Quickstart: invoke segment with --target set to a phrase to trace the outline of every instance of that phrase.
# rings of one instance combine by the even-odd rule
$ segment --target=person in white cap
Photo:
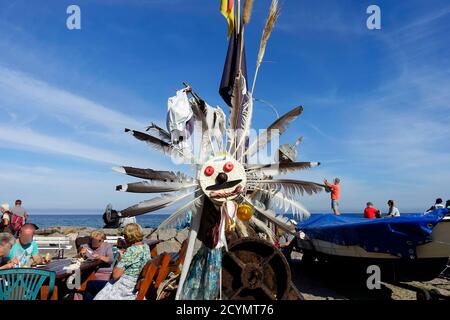
[[[11,226],[10,227],[11,215],[10,208],[8,203],[3,203],[0,208],[1,212],[0,232],[5,232],[12,233]]]

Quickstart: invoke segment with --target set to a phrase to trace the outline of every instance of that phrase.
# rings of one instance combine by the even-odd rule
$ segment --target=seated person
[[[104,232],[100,230],[96,230],[91,233],[89,243],[81,244],[78,250],[80,256],[86,259],[95,259],[100,260],[106,264],[110,265],[112,263],[113,259],[112,245],[106,242],[106,236]]]
[[[389,218],[393,217],[400,217],[400,213],[398,209],[395,205],[395,204],[394,200],[389,200],[387,204],[388,204],[389,208],[389,212],[384,216]]]
[[[135,287],[138,277],[145,265],[151,258],[149,246],[143,242],[144,235],[142,229],[138,224],[132,223],[126,225],[123,232],[127,247],[116,267],[113,269],[112,278],[95,297],[94,300],[134,300],[137,294]],[[98,281],[92,281],[97,283],[97,288],[101,286]]]
[[[22,226],[19,232],[19,236],[15,243],[12,247],[9,254],[9,259],[12,260],[15,258],[18,260],[18,267],[34,266],[38,264],[43,264],[44,260],[39,253],[38,247],[36,243],[33,239],[35,231],[37,230],[37,226],[31,223],[27,223]]]
[[[11,249],[15,242],[15,238],[10,233],[2,232],[4,233],[0,233],[0,270],[13,268],[14,266],[18,264],[18,259],[16,258],[13,259],[8,262],[8,256]]]
[[[370,201],[369,203],[368,201],[367,206],[364,211],[364,217],[368,219],[372,219],[379,218],[381,217],[381,213],[380,210],[376,209]]]
[[[110,275],[112,271],[112,267],[111,265],[114,259],[114,257],[112,249],[112,245],[106,242],[106,236],[104,232],[100,230],[96,230],[91,233],[89,239],[89,243],[81,244],[78,250],[80,256],[86,259],[95,260],[101,260],[103,263],[103,267],[98,270],[96,274],[95,279],[100,280],[109,280]]]

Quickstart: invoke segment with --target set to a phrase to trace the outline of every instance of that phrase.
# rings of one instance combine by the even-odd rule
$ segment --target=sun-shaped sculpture
[[[201,163],[194,163],[197,171],[195,179],[184,173],[127,167],[115,167],[116,171],[146,180],[117,186],[116,190],[124,192],[139,193],[161,193],[160,197],[153,198],[117,212],[118,217],[129,217],[153,212],[169,206],[177,202],[190,199],[187,203],[175,211],[159,228],[173,227],[188,211],[193,211],[194,217],[199,208],[200,199],[207,197],[219,209],[222,204],[228,201],[250,205],[262,220],[269,220],[284,229],[292,230],[292,226],[286,223],[288,219],[276,215],[272,208],[264,205],[269,202],[260,199],[270,199],[273,206],[278,212],[295,214],[301,221],[309,216],[309,212],[297,199],[305,194],[313,194],[324,190],[324,186],[317,183],[299,180],[287,179],[277,179],[273,177],[318,166],[320,162],[303,162],[283,161],[276,163],[251,165],[245,162],[246,156],[252,156],[269,143],[275,136],[275,132],[282,134],[288,127],[303,111],[303,107],[295,108],[278,119],[265,130],[260,135],[252,144],[248,146],[239,158],[237,152],[225,151],[214,152],[214,145],[222,145],[224,141],[216,141],[217,135],[211,128],[206,120],[208,113],[218,111],[205,104],[203,110],[197,113],[201,118],[196,117],[196,121],[207,125],[208,129],[203,131],[208,143],[201,148],[200,155],[194,157],[193,149],[187,152],[171,141],[169,132],[165,131],[159,127],[152,126],[147,130],[157,132],[158,136],[133,130],[124,129],[138,139],[169,156],[181,156],[190,163],[193,159],[199,159]],[[193,109],[201,110],[195,99],[191,99],[189,103]],[[187,94],[187,90],[182,90],[180,94]],[[218,124],[213,122],[213,128]]]
[[[295,234],[295,228],[282,213],[294,214],[299,220],[307,218],[310,212],[297,200],[306,193],[310,195],[324,190],[325,186],[307,181],[276,178],[278,176],[318,166],[319,162],[296,162],[295,147],[283,146],[276,153],[276,158],[281,160],[262,164],[251,160],[262,150],[284,133],[303,111],[303,106],[296,107],[277,119],[253,141],[250,141],[254,101],[252,92],[247,89],[246,71],[243,67],[243,29],[246,23],[245,19],[238,24],[230,39],[229,55],[225,66],[224,77],[227,70],[232,83],[221,88],[221,93],[230,109],[228,122],[221,107],[211,107],[187,84],[173,97],[168,100],[167,130],[152,123],[145,132],[128,129],[124,131],[170,157],[190,164],[195,171],[192,177],[185,173],[128,167],[114,168],[119,172],[145,180],[117,186],[117,191],[157,194],[162,195],[122,210],[111,212],[117,217],[129,217],[153,212],[184,201],[157,229],[161,229],[176,226],[190,213],[192,220],[185,260],[179,283],[177,298],[192,299],[200,298],[207,299],[220,297],[219,290],[222,250],[227,251],[227,234],[234,232],[241,238],[256,233],[270,243],[275,243],[274,227]],[[263,36],[257,67],[259,69],[268,37],[279,14],[278,1],[273,0]],[[235,73],[231,72],[226,66],[231,60],[235,65]],[[194,255],[194,244],[198,239],[202,247]],[[208,272],[210,276],[200,276],[197,272]],[[200,278],[207,282],[199,283]],[[252,10],[246,7],[245,12]]]

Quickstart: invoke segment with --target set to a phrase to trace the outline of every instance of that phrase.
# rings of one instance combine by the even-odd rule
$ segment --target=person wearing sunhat
[[[15,258],[18,260],[19,267],[29,266],[33,266],[38,264],[42,264],[44,260],[39,253],[38,247],[36,243],[33,239],[35,231],[39,228],[35,224],[29,223],[25,223],[22,227],[19,232],[19,236],[15,243],[11,249],[9,255],[9,259],[11,260]]]

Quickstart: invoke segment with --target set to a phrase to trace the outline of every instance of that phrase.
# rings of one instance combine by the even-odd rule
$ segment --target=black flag
[[[241,53],[242,31],[237,37],[235,29],[230,38],[229,43],[228,49],[221,81],[219,92],[221,96],[227,104],[228,106],[232,107],[231,98],[234,86],[234,83],[239,71],[239,61],[241,61],[242,76],[247,80],[247,69],[246,64],[245,45],[242,51],[242,60],[241,57]]]

